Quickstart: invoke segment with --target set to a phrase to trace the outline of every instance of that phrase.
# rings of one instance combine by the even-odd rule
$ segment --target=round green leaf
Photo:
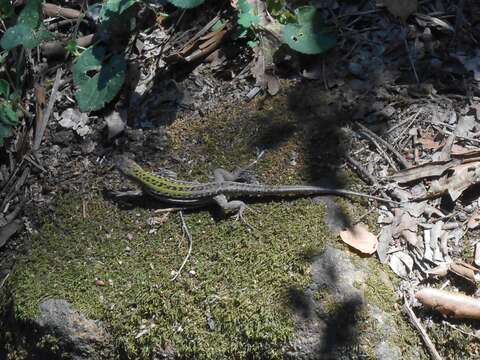
[[[296,12],[297,20],[297,24],[286,24],[283,30],[283,41],[294,50],[306,54],[319,54],[324,52],[335,46],[336,42],[336,38],[332,35],[326,34],[320,27],[319,21],[316,18],[316,9],[310,6],[300,7]]]
[[[78,102],[80,110],[84,112],[102,109],[105,104],[113,99],[120,90],[124,82],[127,65],[125,59],[121,56],[117,54],[108,54],[103,46],[93,46],[84,51],[73,66],[73,80],[78,89],[74,94]]]
[[[46,31],[42,30],[35,30],[27,25],[23,24],[18,24],[14,26],[7,29],[0,41],[0,44],[4,50],[9,50],[19,45],[21,45],[29,49],[34,48],[40,44],[43,41],[51,38],[52,34]]]
[[[170,3],[180,8],[187,9],[193,8],[198,6],[202,4],[206,0],[168,0]]]
[[[13,108],[12,104],[8,102],[5,102],[0,105],[0,122],[4,124],[4,125],[15,126],[19,124],[18,120],[18,116],[16,112]]]

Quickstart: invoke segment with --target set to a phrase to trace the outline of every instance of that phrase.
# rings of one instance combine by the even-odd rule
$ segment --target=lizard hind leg
[[[231,211],[235,212],[236,211],[235,219],[245,221],[243,215],[245,211],[248,207],[244,202],[239,200],[235,200],[229,201],[225,195],[221,194],[214,197],[215,202],[218,204],[225,213]]]
[[[256,159],[246,166],[238,169],[233,172],[230,172],[221,168],[214,171],[214,178],[216,182],[231,181],[240,181],[238,180],[244,181],[248,183],[258,183],[250,171],[250,169],[265,155],[263,150],[257,157]]]

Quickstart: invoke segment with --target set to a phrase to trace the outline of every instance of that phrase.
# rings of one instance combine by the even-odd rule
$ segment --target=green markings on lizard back
[[[191,194],[191,185],[187,184],[184,184],[169,180],[169,179],[156,176],[144,170],[140,166],[136,166],[131,169],[134,175],[142,185],[147,187],[152,190],[158,193],[167,195],[172,196],[185,196]]]

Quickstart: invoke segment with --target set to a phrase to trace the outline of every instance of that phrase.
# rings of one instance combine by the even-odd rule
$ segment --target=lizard
[[[306,185],[273,185],[248,183],[237,181],[241,177],[242,170],[232,173],[222,169],[215,169],[214,174],[214,181],[201,183],[178,180],[167,175],[156,175],[145,170],[134,161],[123,155],[119,155],[116,160],[116,166],[121,174],[138,185],[144,193],[164,203],[187,207],[200,207],[215,204],[219,205],[223,211],[236,211],[236,219],[241,219],[247,206],[242,200],[229,200],[229,198],[258,197],[291,197],[320,195],[353,196],[365,197],[384,202],[395,202],[391,200],[362,193],[343,189]]]

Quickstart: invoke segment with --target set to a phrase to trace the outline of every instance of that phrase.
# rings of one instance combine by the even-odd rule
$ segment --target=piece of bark
[[[437,311],[446,316],[450,316],[456,318],[480,319],[480,300],[460,293],[456,293],[432,288],[425,288],[415,293],[416,299],[424,305]]]
[[[21,228],[23,224],[21,220],[18,219],[11,222],[0,229],[0,248],[2,248],[13,235]]]

